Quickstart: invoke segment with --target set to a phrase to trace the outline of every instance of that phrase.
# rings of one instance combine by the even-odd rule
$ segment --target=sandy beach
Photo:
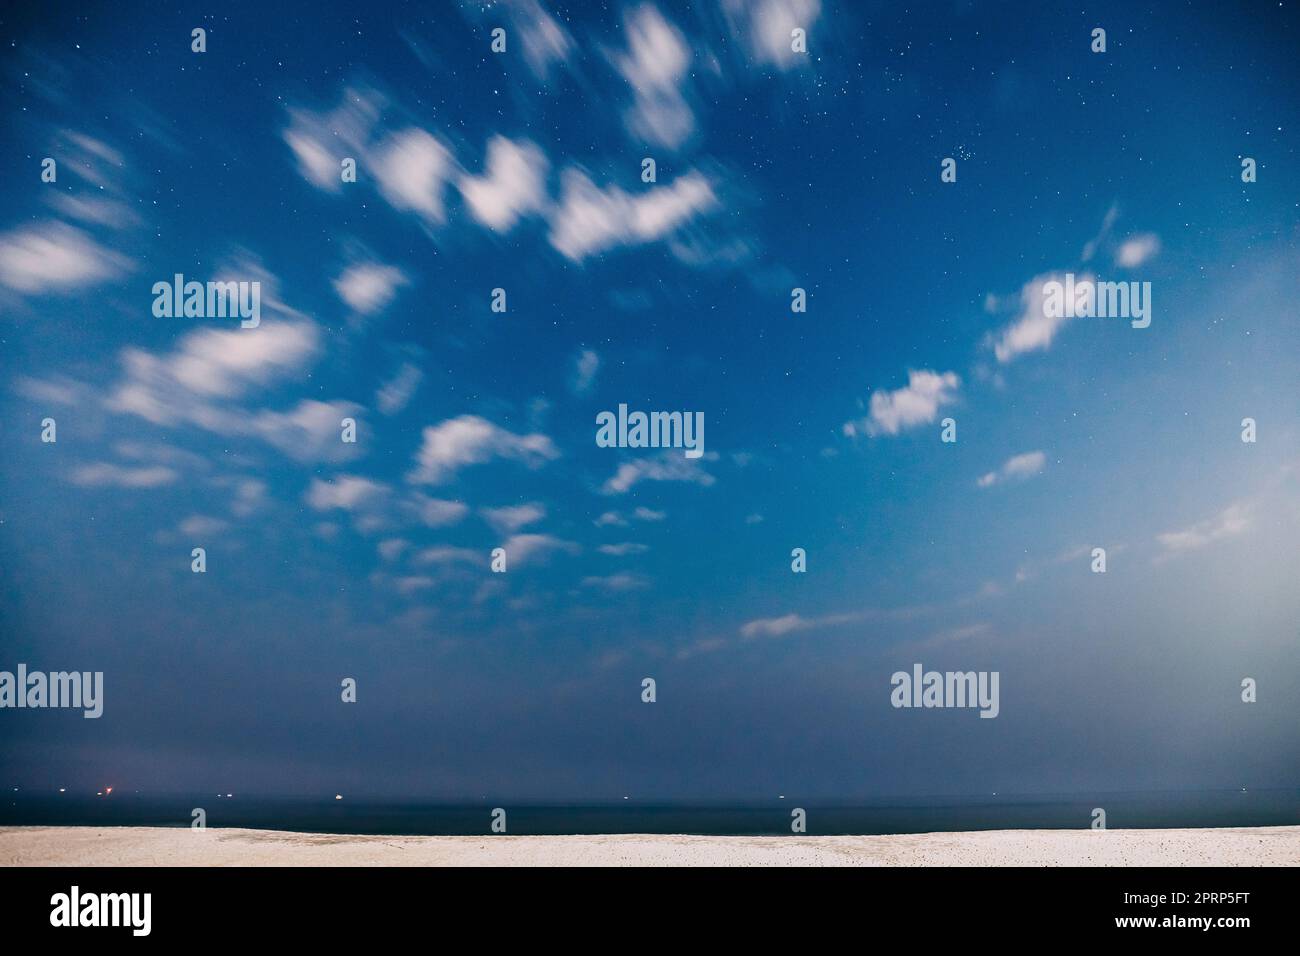
[[[666,835],[420,837],[315,834],[243,829],[44,827],[0,827],[0,866],[780,866],[1300,866],[1300,827],[1143,830],[1016,830],[872,836],[831,836],[747,837]]]

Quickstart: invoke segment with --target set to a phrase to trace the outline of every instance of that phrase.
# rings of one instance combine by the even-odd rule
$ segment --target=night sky
[[[88,721],[76,710],[0,710],[0,784],[34,790],[226,791],[452,799],[644,800],[1300,787],[1300,56],[1295,3],[915,4],[781,0],[681,3],[328,3],[112,5],[14,3],[0,15],[0,190],[0,669],[103,671],[104,716]],[[1118,318],[1043,319],[1041,286],[1066,274],[1152,284],[1149,328]],[[1000,713],[891,707],[890,675],[925,668],[1000,673]],[[152,286],[175,276],[261,282],[261,320],[154,316]],[[596,415],[619,408],[704,413],[704,452],[596,446]]]

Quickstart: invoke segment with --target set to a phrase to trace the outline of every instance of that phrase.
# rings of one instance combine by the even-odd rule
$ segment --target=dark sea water
[[[0,825],[157,826],[190,827],[194,808],[205,810],[207,826],[357,834],[432,835],[490,834],[492,808],[501,805],[507,812],[508,833],[515,835],[639,833],[740,835],[789,834],[793,808],[806,810],[808,834],[889,834],[994,829],[1073,829],[1090,827],[1094,808],[1104,808],[1108,829],[1300,825],[1300,790],[1271,790],[1070,795],[992,795],[961,797],[890,798],[838,805],[792,798],[734,805],[684,804],[640,805],[629,802],[587,805],[507,803],[439,804],[242,796],[154,795],[116,792],[106,797],[12,791],[0,797]]]

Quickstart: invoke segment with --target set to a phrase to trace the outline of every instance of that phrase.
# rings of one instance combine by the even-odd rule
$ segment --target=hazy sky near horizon
[[[785,0],[577,4],[499,3],[232,5],[228,12],[87,9],[53,2],[0,13],[3,203],[0,228],[0,669],[104,671],[105,712],[0,710],[0,784],[16,786],[508,799],[707,799],[1300,786],[1300,169],[1300,20],[1291,4],[917,4]],[[1149,328],[1122,318],[1043,319],[1040,286],[1066,274],[1151,284]],[[1000,713],[892,708],[890,674],[925,668],[1000,673]],[[152,286],[175,276],[260,281],[262,321],[154,316]],[[704,413],[704,452],[596,447],[597,413],[629,409]],[[790,27],[807,30],[807,54],[790,51]],[[206,548],[207,572],[191,573],[191,548]],[[488,569],[494,547],[506,547],[508,572]],[[1107,29],[1107,52],[1090,51],[1092,28]],[[343,417],[357,421],[356,444],[339,440]],[[57,159],[57,182],[41,182],[42,158]],[[791,549],[806,549],[807,573],[791,572]],[[356,183],[340,181],[342,158],[357,160]],[[192,28],[206,28],[206,53],[191,52]],[[339,700],[345,677],[357,680],[357,703]],[[1258,681],[1258,702],[1240,700],[1245,677]]]

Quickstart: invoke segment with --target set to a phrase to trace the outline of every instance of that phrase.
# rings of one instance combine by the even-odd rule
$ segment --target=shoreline
[[[864,836],[713,836],[634,834],[555,836],[389,836],[313,833],[235,828],[76,827],[0,826],[0,866],[786,866],[1300,866],[1300,826],[1189,829],[1049,830],[1000,830]]]

